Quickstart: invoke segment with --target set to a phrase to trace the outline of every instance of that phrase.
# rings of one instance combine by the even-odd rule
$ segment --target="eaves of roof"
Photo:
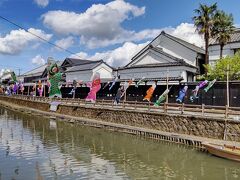
[[[151,44],[147,49],[137,56],[140,56],[148,50],[150,50],[150,49],[162,54],[170,58],[176,62],[162,63],[146,65],[136,65],[129,67],[127,67],[131,62],[127,65],[126,66],[117,68],[116,70],[119,69],[127,69],[137,67],[143,66],[144,67],[151,67],[151,66],[155,67],[158,66],[156,67],[173,66],[187,66],[192,68],[196,68],[197,69],[196,67],[187,63],[182,59],[176,57],[165,52],[160,48],[156,47],[152,47]]]
[[[45,64],[43,65],[38,67],[26,72],[20,75],[25,76],[35,74],[36,74],[40,73],[40,69],[39,72],[31,73],[32,72],[33,72],[38,69],[43,68],[44,68],[45,65],[47,68],[47,64]],[[43,71],[44,71],[44,70],[43,69]],[[42,72],[42,71],[41,70],[41,72]]]
[[[135,59],[139,57],[147,51],[150,50],[152,50],[164,55],[176,61],[182,61],[182,59],[180,59],[165,52],[160,48],[156,47],[151,46],[153,45],[148,45],[147,48],[145,46],[145,50],[139,53],[134,57]],[[130,62],[126,65],[124,66],[126,67],[130,64],[132,63],[132,61]]]
[[[164,35],[173,40],[176,42],[177,42],[187,48],[199,53],[204,54],[205,54],[205,50],[195,45],[181,39],[166,33],[163,31]]]
[[[162,77],[150,78],[146,78],[145,77],[144,82],[151,81],[166,81],[168,78],[168,81],[179,81],[183,80],[183,77],[179,76],[177,77],[170,77],[166,78],[168,77]],[[120,79],[117,81],[122,82],[129,81],[129,79]],[[138,78],[134,79],[135,82],[139,82],[137,81],[141,80],[141,78]]]
[[[181,62],[180,60],[179,62],[165,63],[149,64],[141,65],[137,65],[129,67],[122,67],[115,69],[118,70],[130,69],[143,68],[149,68],[164,67],[179,66],[183,66],[190,67],[196,69],[198,68],[189,64],[184,61]]]
[[[63,67],[67,67],[69,66],[65,66],[64,63],[69,62],[71,64],[70,67],[73,66],[82,65],[83,64],[92,62],[92,60],[79,59],[75,58],[67,58],[63,61],[62,65]]]
[[[98,66],[102,63],[103,63],[107,66],[112,69],[115,69],[102,60],[97,60],[99,61],[92,61],[88,63],[86,63],[79,65],[74,66],[69,69],[65,71],[66,73],[71,72],[84,71],[88,70],[92,70]],[[92,65],[90,64],[95,64],[95,65],[88,67],[84,69],[78,69],[75,67],[78,67],[86,65]]]
[[[90,63],[86,63],[79,65],[74,66],[65,71],[66,73],[70,72],[74,72],[81,71],[91,70],[98,66],[99,64],[103,63],[103,60],[99,60],[101,61],[91,61]],[[81,70],[81,66],[87,66],[87,67],[82,69]],[[90,65],[88,66],[86,65]]]

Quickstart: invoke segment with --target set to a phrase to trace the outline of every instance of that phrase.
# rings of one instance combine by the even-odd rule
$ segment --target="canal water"
[[[11,111],[0,107],[0,179],[21,179],[25,180],[32,179],[72,179],[109,180],[132,179],[139,180],[148,179],[159,180],[163,179],[192,180],[218,180],[222,179],[227,180],[236,179],[240,179],[240,163],[235,162],[215,157],[186,146],[140,138],[140,137],[94,128],[72,124],[61,121],[56,121],[39,116]]]

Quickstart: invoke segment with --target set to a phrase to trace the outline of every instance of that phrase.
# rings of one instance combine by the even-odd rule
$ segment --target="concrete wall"
[[[60,105],[57,113],[79,117],[84,117],[101,121],[110,122],[138,127],[139,127],[168,132],[183,134],[219,139],[223,139],[225,129],[225,125],[226,121],[222,119],[206,118],[182,115],[171,115],[160,113],[152,113],[140,112],[125,110],[119,110],[108,108],[83,107],[78,106],[64,105]],[[7,97],[0,96],[0,101],[5,101],[13,103],[19,105],[37,109],[45,111],[49,111],[49,104],[47,103],[33,102],[28,100],[24,100]],[[239,137],[240,127],[240,122],[238,121],[229,120],[227,124],[227,132],[233,134],[239,134],[236,138],[237,141],[240,141],[240,135]],[[228,136],[228,140],[231,139],[236,139],[231,136]]]

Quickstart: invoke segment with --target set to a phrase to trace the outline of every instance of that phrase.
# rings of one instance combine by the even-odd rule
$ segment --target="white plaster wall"
[[[187,82],[188,81],[187,74],[187,73],[184,69],[181,73],[181,77],[183,77],[182,83],[183,82]]]
[[[11,79],[11,77],[12,77],[10,73],[6,74],[1,77],[1,80]]]
[[[188,63],[195,66],[196,65],[196,61],[197,53],[190,49],[180,44],[165,36],[162,36],[160,41],[159,46],[164,48],[167,49],[167,53],[170,53],[171,55],[181,57]]]
[[[24,77],[23,76],[19,76],[18,75],[17,80],[23,82],[24,81]]]
[[[120,78],[122,79],[139,78],[145,77],[146,78],[152,78],[167,77],[167,71],[166,67],[162,68],[163,67],[157,67],[155,68],[135,68],[131,69],[119,70]],[[174,69],[170,67],[169,70],[169,77],[177,77],[181,75],[181,70],[174,68],[176,69]]]
[[[132,64],[131,66],[136,65],[155,64],[158,63],[167,63],[172,62],[174,61],[170,58],[160,53],[156,52],[152,50],[150,50],[148,51],[140,57],[139,56],[139,60]]]
[[[113,77],[113,72],[112,68],[111,68],[105,64],[103,63],[101,64],[95,68],[93,69],[93,73],[97,73],[96,72],[100,73],[100,78],[105,79],[112,79]]]
[[[213,45],[209,46],[209,60],[210,64],[214,64],[216,61],[220,59],[220,45]],[[228,44],[224,46],[223,51],[223,57],[226,57],[227,55],[232,56],[234,55],[234,49],[236,49],[240,48],[240,43],[230,43],[232,44]]]
[[[88,70],[84,71],[70,72],[66,73],[66,81],[71,81],[75,80],[79,81],[81,80],[85,82],[87,82],[91,80],[91,77],[93,73],[92,74],[92,70]]]

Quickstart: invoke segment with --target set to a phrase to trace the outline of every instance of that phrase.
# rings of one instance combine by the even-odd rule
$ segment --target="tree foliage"
[[[214,18],[213,18],[216,12],[217,8],[217,3],[215,3],[209,6],[204,4],[200,4],[198,9],[195,9],[194,11],[197,15],[193,17],[194,25],[196,26],[196,30],[197,30],[199,34],[203,34],[204,35],[205,45],[205,65],[209,64],[208,57],[208,52],[209,40],[211,36],[211,30],[213,26],[214,22],[213,21]]]
[[[238,52],[233,56],[228,56],[217,61],[216,60],[216,64],[211,66],[209,65],[206,66],[207,70],[208,70],[207,79],[212,80],[212,79],[216,79],[222,81],[228,80],[227,79],[227,70],[229,73],[229,80],[240,80],[240,52]]]
[[[213,18],[214,22],[213,27],[211,33],[212,33],[212,37],[216,38],[220,45],[220,59],[222,58],[222,54],[223,48],[231,38],[230,34],[234,31],[233,18],[232,14],[228,14],[221,10],[218,10],[214,16]]]

